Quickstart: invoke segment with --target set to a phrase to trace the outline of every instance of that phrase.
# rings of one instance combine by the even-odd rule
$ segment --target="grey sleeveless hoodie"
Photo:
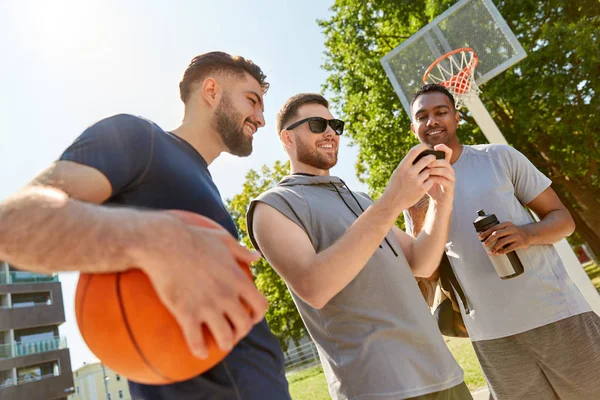
[[[458,385],[463,381],[463,373],[448,349],[421,294],[397,239],[391,230],[382,244],[359,274],[321,309],[314,309],[291,291],[292,296],[309,333],[317,345],[331,395],[335,399],[388,400],[409,398],[439,391]],[[247,216],[247,224],[251,240],[256,249],[260,250],[252,232],[253,212],[257,202],[262,202],[276,209],[304,230],[318,253],[333,245],[346,230],[373,201],[365,194],[351,192],[338,177],[293,175],[285,178],[274,188],[262,194],[251,202]]]

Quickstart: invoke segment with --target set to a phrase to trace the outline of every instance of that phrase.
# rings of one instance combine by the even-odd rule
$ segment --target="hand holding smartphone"
[[[417,163],[421,158],[426,156],[429,155],[433,155],[438,159],[444,159],[446,154],[442,151],[430,150],[425,150],[419,154],[415,159],[413,162],[413,165]]]

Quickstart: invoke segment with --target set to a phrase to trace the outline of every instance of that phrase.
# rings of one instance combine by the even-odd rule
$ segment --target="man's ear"
[[[294,135],[292,135],[290,131],[285,129],[280,132],[280,140],[286,148],[291,148],[295,143],[295,139]]]
[[[455,118],[457,125],[457,127],[460,121],[460,114],[457,109],[456,111],[455,109]]]
[[[212,77],[208,77],[203,81],[200,89],[202,98],[209,104],[213,106],[219,103],[222,91],[222,87],[217,80]]]

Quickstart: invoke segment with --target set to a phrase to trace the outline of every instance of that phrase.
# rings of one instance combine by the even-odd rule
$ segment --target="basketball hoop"
[[[454,95],[456,108],[459,109],[464,103],[464,99],[470,96],[479,94],[480,90],[475,82],[474,71],[478,63],[478,58],[473,49],[469,48],[461,48],[451,51],[440,57],[431,64],[423,76],[423,83],[436,83],[448,89]],[[456,62],[458,58],[461,62]]]

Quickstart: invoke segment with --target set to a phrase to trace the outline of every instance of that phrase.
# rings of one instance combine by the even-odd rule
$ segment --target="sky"
[[[328,17],[331,0],[218,0],[196,0],[160,1],[156,0],[100,1],[66,0],[1,0],[0,7],[0,200],[12,194],[57,159],[65,148],[88,126],[101,119],[117,113],[130,113],[148,118],[167,130],[177,127],[183,116],[183,105],[179,99],[178,84],[190,60],[198,54],[218,50],[250,58],[262,68],[272,86],[265,98],[265,126],[255,134],[253,155],[241,159],[224,153],[209,167],[224,200],[241,192],[246,172],[286,159],[273,128],[278,108],[291,96],[301,92],[320,92],[328,74],[320,67],[324,62],[324,38],[316,20]],[[78,273],[60,273],[67,322],[60,326],[60,334],[68,339],[73,370],[96,359],[83,342],[78,330],[73,309]],[[338,164],[331,173],[343,177],[353,190],[368,190],[356,179],[355,167],[357,148],[341,147]]]

